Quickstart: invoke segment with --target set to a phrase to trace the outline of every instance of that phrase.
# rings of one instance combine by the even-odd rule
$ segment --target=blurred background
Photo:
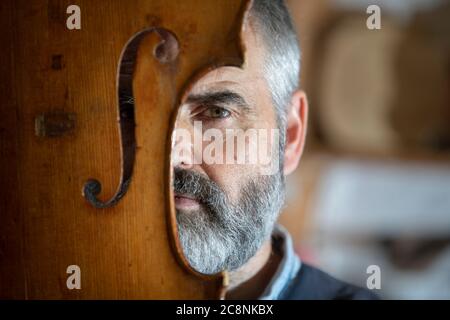
[[[302,50],[302,64],[301,87],[308,93],[310,108],[307,146],[299,168],[287,181],[287,205],[279,221],[292,233],[296,250],[304,261],[319,267],[334,276],[365,288],[370,264],[379,266],[381,273],[381,289],[376,291],[384,299],[450,299],[450,0],[384,0],[286,0],[299,33]],[[368,5],[377,4],[381,10],[381,30],[369,30],[366,25]]]

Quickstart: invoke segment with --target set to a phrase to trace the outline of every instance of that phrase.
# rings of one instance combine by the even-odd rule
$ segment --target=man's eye
[[[208,108],[202,112],[202,116],[208,117],[210,118],[221,119],[229,117],[231,114],[231,112],[223,108],[219,107],[212,107]]]

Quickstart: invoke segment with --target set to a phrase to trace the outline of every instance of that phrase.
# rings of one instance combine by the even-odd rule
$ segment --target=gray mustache
[[[226,200],[226,195],[218,185],[213,181],[204,177],[202,174],[189,170],[178,168],[174,168],[174,176],[173,187],[174,193],[185,194],[193,197],[203,204],[209,207],[216,207],[220,203],[224,203]]]

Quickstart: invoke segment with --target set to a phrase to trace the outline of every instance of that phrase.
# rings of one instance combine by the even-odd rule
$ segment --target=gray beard
[[[177,221],[179,238],[184,254],[191,266],[200,273],[213,274],[226,270],[233,271],[245,264],[271,235],[276,221],[284,203],[285,187],[284,176],[281,172],[274,175],[263,175],[255,177],[246,183],[239,192],[240,196],[236,204],[230,202],[225,192],[213,181],[196,172],[175,168],[174,191],[181,194],[188,194],[195,197],[201,203],[201,209],[196,212],[185,213],[177,209]]]

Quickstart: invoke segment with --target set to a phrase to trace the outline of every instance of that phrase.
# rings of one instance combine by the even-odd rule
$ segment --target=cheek
[[[235,130],[229,130],[228,136],[224,130],[221,130],[221,139],[219,144],[214,138],[213,143],[209,140],[203,143],[203,161],[202,168],[210,178],[214,180],[222,189],[226,191],[230,198],[235,201],[239,197],[242,186],[251,179],[263,175],[268,175],[276,173],[279,169],[278,162],[278,129],[266,122],[258,122],[258,124],[254,124],[254,128]],[[208,163],[207,157],[212,154],[217,155],[216,150],[220,149],[220,155],[216,158],[212,156]],[[216,160],[220,162],[214,162]]]
[[[208,174],[209,178],[216,182],[226,193],[232,202],[236,203],[241,195],[241,188],[253,177],[258,174],[258,169],[248,165],[211,165],[204,168],[205,172]]]
[[[262,138],[256,136],[257,140],[248,139],[242,144],[235,142],[231,145],[235,148],[228,148],[227,152],[226,142],[224,142],[223,149],[223,160],[232,159],[231,163],[225,162],[221,164],[213,163],[209,164],[205,162],[202,164],[202,168],[209,177],[217,183],[227,194],[232,201],[236,202],[239,198],[241,194],[241,189],[247,182],[260,176],[274,173],[271,168],[276,168],[278,171],[278,166],[273,164],[274,155],[273,150],[279,148]],[[272,132],[273,128],[260,130],[263,132]],[[250,157],[251,154],[257,155],[256,160]],[[265,136],[261,132],[260,135]],[[207,150],[206,146],[203,150]],[[242,164],[242,158],[244,161]]]

